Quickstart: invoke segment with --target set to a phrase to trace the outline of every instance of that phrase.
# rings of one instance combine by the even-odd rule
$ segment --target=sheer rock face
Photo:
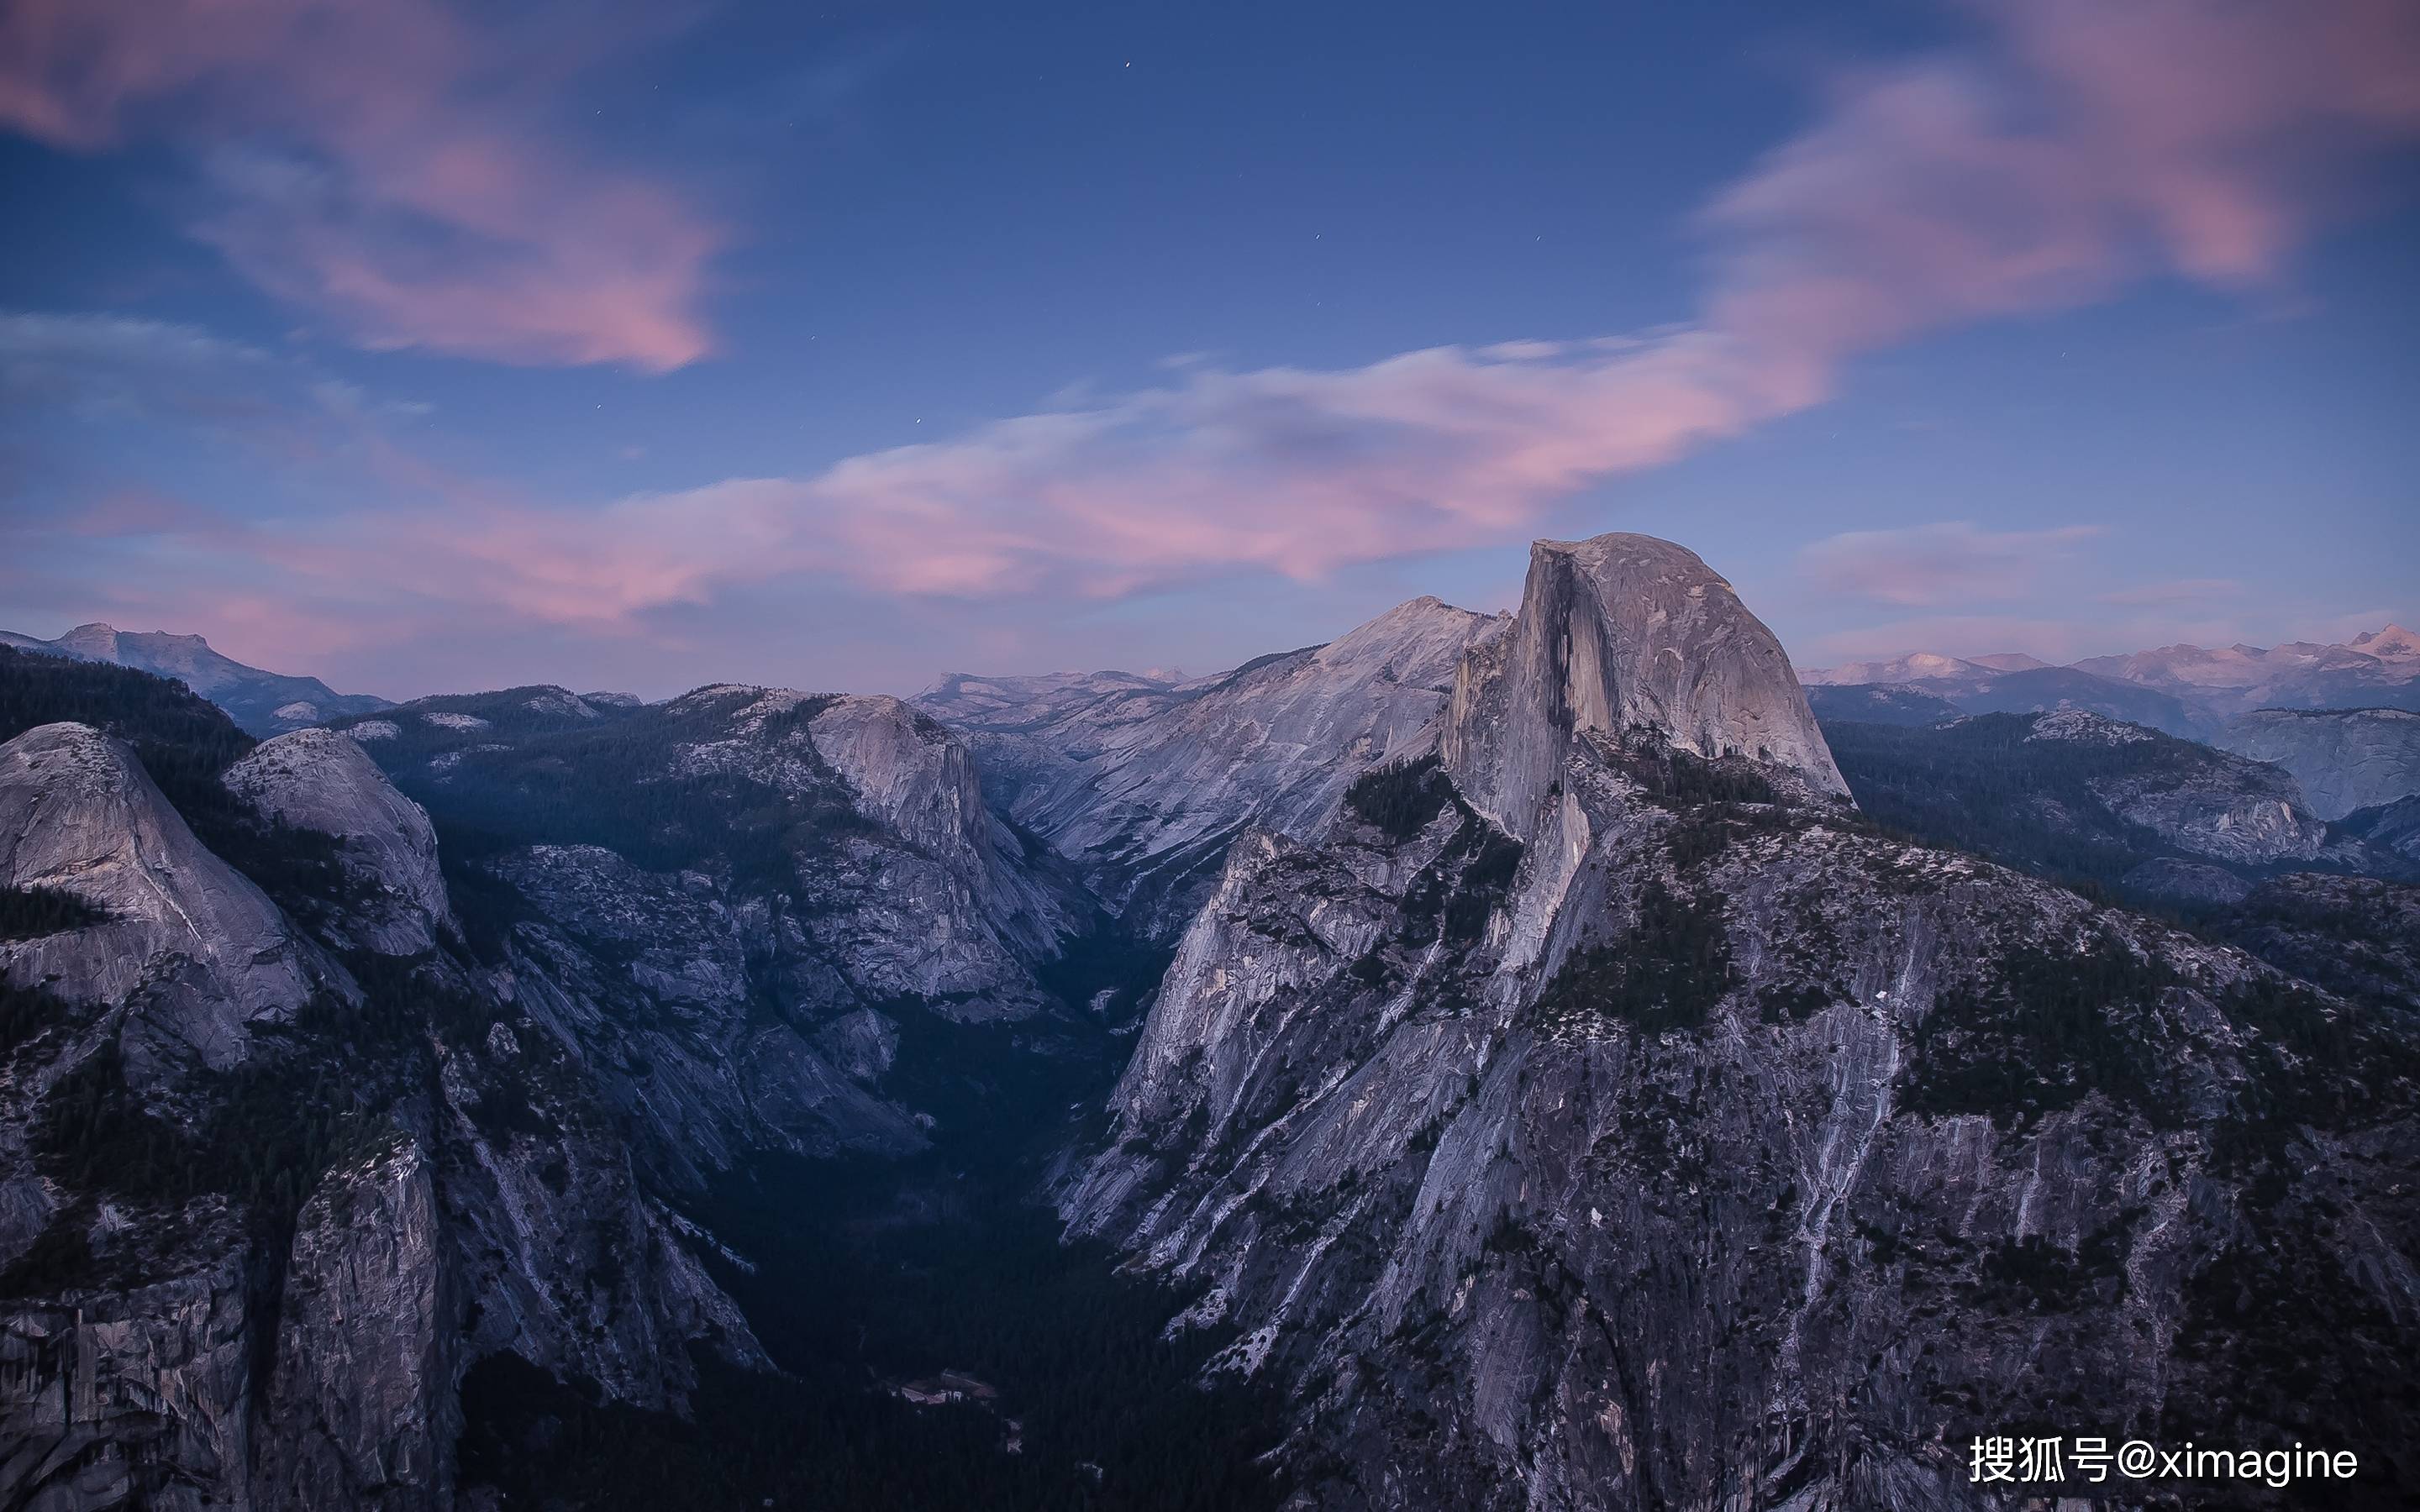
[[[306,1510],[372,1504],[387,1512],[444,1512],[452,1506],[454,1444],[460,1428],[453,1389],[459,1373],[460,1304],[429,1158],[416,1138],[405,1135],[349,1168],[330,1172],[302,1211],[287,1269],[268,1412],[275,1426],[254,1483],[258,1507]]]
[[[998,776],[1009,815],[1076,863],[1097,896],[1136,932],[1172,938],[1213,885],[1224,850],[1246,825],[1300,837],[1315,833],[1335,811],[1350,780],[1370,764],[1419,754],[1433,746],[1435,722],[1464,653],[1501,633],[1507,622],[1423,597],[1403,604],[1326,645],[1259,659],[1223,676],[1173,684],[1108,672],[1072,679],[947,679],[920,701],[928,711],[969,732],[988,776]]]
[[[2403,1173],[2420,1152],[2411,1036],[2420,979],[2379,964],[2353,999],[2291,983],[2255,960],[1967,856],[1898,843],[1856,824],[1800,705],[1773,702],[1769,637],[1691,620],[1703,569],[1657,542],[1543,547],[1521,625],[1466,663],[1435,787],[1343,811],[1317,840],[1249,834],[1185,935],[1116,1094],[1107,1146],[1059,1192],[1070,1228],[1118,1243],[1139,1268],[1206,1288],[1181,1324],[1233,1329],[1222,1366],[1274,1381],[1296,1404],[1287,1456],[1317,1505],[1341,1508],[1874,1507],[1908,1512],[1997,1505],[1970,1484],[1964,1443],[2059,1402],[2115,1441],[2189,1422],[2201,1441],[2287,1442],[2356,1421],[2371,1455],[2413,1474],[2412,1407],[2375,1391],[2420,1350],[2420,1215]],[[1754,761],[1782,802],[1695,799],[1674,777],[1674,748]],[[1725,673],[1636,672],[1631,636],[1691,625]]]
[[[2058,1394],[2081,1420],[2147,1436],[2164,1419],[2283,1441],[2359,1406],[2420,1342],[2420,1220],[2398,1174],[2420,1149],[2409,1114],[2326,1122],[2273,1157],[2242,1153],[2284,1066],[2240,996],[2277,980],[2256,963],[1978,862],[1836,828],[1835,810],[1672,811],[1575,757],[1559,805],[1500,896],[1488,894],[1485,820],[1448,809],[1400,843],[1348,817],[1315,848],[1264,836],[1237,846],[1217,895],[1189,930],[1113,1105],[1109,1147],[1061,1196],[1071,1227],[1112,1240],[1149,1271],[1208,1289],[1189,1321],[1236,1329],[1227,1366],[1273,1380],[1296,1401],[1291,1458],[1323,1507],[1595,1508],[1655,1506],[1978,1507],[1962,1446]],[[2072,1058],[2027,1026],[2068,1002],[2107,1043]],[[1716,964],[1659,997],[1624,964],[1693,958]],[[2312,1374],[2298,1386],[2246,1369],[2273,1346]],[[2366,1040],[2356,1076],[2396,1081],[2391,1050]],[[2292,1319],[2242,1304],[2242,1286],[2292,1297]],[[1669,900],[1691,911],[1717,944],[1697,953]],[[2353,1010],[2312,994],[2295,1011],[2341,1018]],[[2398,1420],[2363,1453],[2402,1453]]]
[[[1644,535],[1610,534],[1577,543],[1541,542],[1534,545],[1523,603],[1509,634],[1468,657],[1459,671],[1442,734],[1445,764],[1468,800],[1517,839],[1529,837],[1572,741],[1585,732],[1620,741],[1635,729],[1650,729],[1671,747],[1710,760],[1739,755],[1788,771],[1814,794],[1843,798],[1847,792],[1779,641],[1740,602],[1729,584],[1685,548]]]
[[[260,889],[205,848],[163,797],[127,747],[80,724],[37,726],[0,748],[0,886],[50,887],[74,895],[108,916],[101,925],[0,945],[0,971],[20,986],[56,981],[65,996],[123,1012],[131,1071],[148,1077],[190,1061],[223,1070],[245,1057],[253,1026],[286,1019],[320,986],[341,977],[291,926]]]
[[[2314,812],[2325,819],[2341,819],[2358,810],[2383,805],[2420,793],[2420,713],[2403,709],[2370,708],[2330,710],[2261,709],[2240,717],[2229,725],[2222,744],[2240,754],[2281,766],[2300,782]]]
[[[625,1134],[628,1116],[581,1047],[551,1031],[542,1004],[533,1003],[533,1017],[495,1023],[478,1043],[442,1045],[437,1073],[441,1096],[431,1119],[437,1189],[471,1319],[458,1356],[464,1362],[508,1350],[566,1378],[585,1377],[611,1397],[651,1409],[679,1408],[693,1383],[690,1344],[745,1366],[766,1369],[768,1362],[748,1323],[686,1247],[684,1236],[697,1232],[666,1203],[679,1189],[648,1175],[644,1144]]]
[[[187,1273],[129,1290],[89,1293],[53,1304],[0,1304],[0,1496],[7,1505],[61,1512],[104,1512],[116,1508],[183,1512],[250,1504],[243,1489],[254,1437],[251,1415],[253,1350],[244,1253],[226,1249]]]
[[[848,991],[868,1004],[901,996],[937,1000],[960,1018],[1017,1017],[1038,1011],[1047,1001],[1031,974],[1079,923],[1069,891],[1027,864],[1022,843],[986,806],[967,748],[939,725],[895,698],[811,695],[785,690],[718,687],[699,690],[664,706],[675,718],[727,704],[716,737],[684,747],[676,770],[740,775],[807,804],[839,781],[861,823],[831,833],[821,856],[799,868],[791,918],[823,959],[842,971]]]
[[[962,900],[995,926],[1005,947],[1028,959],[1047,958],[1074,925],[1063,902],[1040,885],[1023,862],[1023,846],[986,806],[968,748],[930,718],[895,698],[849,695],[832,700],[808,725],[810,738],[827,762],[856,792],[861,811],[892,830],[941,868],[953,903]]]
[[[676,1189],[693,1189],[754,1149],[826,1156],[846,1149],[897,1154],[925,1143],[907,1110],[872,1094],[812,1046],[806,1036],[856,1001],[845,980],[822,965],[799,921],[761,902],[735,901],[703,874],[651,874],[600,846],[540,846],[504,859],[500,873],[544,916],[516,931],[514,991],[519,1009],[553,1039],[573,1049],[606,1102],[639,1134],[637,1158]]]
[[[432,949],[439,934],[457,931],[440,871],[435,833],[424,810],[394,787],[356,740],[335,732],[316,729],[292,732],[266,742],[225,773],[225,784],[264,818],[334,837],[342,842],[344,869],[363,890],[347,901],[343,928],[364,947],[388,955],[411,956]]]
[[[74,892],[110,916],[0,947],[13,983],[41,984],[49,1015],[0,1045],[0,1273],[17,1277],[0,1305],[0,1505],[103,1512],[103,1508],[449,1507],[459,1373],[482,1353],[504,1349],[648,1409],[678,1408],[693,1381],[692,1343],[748,1366],[769,1366],[739,1313],[688,1247],[695,1231],[667,1204],[695,1180],[700,1159],[757,1148],[834,1149],[836,1125],[917,1135],[899,1110],[881,1104],[807,1052],[803,1039],[752,1025],[728,912],[712,898],[684,913],[678,887],[604,854],[604,882],[546,895],[610,952],[614,923],[653,932],[609,965],[571,945],[552,956],[526,931],[513,969],[484,971],[460,959],[453,940],[380,982],[369,1013],[330,1035],[328,1012],[362,999],[301,927],[199,842],[129,751],[78,726],[39,727],[0,748],[0,877]],[[261,1101],[324,1083],[353,1038],[400,1015],[418,1015],[397,1040],[339,1062],[336,1078],[365,1103],[353,1135],[392,1131],[378,1155],[301,1174],[317,1181],[282,1257],[262,1250],[260,1213],[222,1194],[170,1200],[151,1189],[147,1170],[219,1145],[218,1099],[229,1086],[255,1089],[241,1126],[279,1119]],[[140,1152],[104,1155],[85,1177],[44,1142],[62,1082],[120,1049],[132,1084],[119,1118],[156,1118],[170,1127]],[[333,784],[309,769],[316,756],[255,763],[240,789],[294,822],[355,832],[365,794],[378,810],[391,794],[356,772]],[[371,939],[385,896],[320,899],[310,916],[322,939],[354,947]],[[427,855],[392,829],[365,855],[405,862],[405,875]],[[281,1304],[260,1308],[256,1281],[283,1264]],[[45,1244],[88,1257],[11,1270]],[[217,1180],[228,1151],[202,1160],[196,1175]],[[197,1060],[234,1078],[170,1074]],[[417,814],[382,806],[398,829]]]

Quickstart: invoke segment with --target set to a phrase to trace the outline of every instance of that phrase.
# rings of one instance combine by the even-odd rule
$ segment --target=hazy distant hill
[[[2229,719],[2254,709],[2420,708],[2420,635],[2392,625],[2340,644],[2293,642],[2267,649],[2240,644],[2216,650],[2183,643],[2119,656],[2098,656],[2058,668],[2019,652],[1963,658],[1925,652],[1799,671],[1801,682],[1812,687],[1901,684],[1951,702],[1969,714],[2075,708],[2198,738],[2215,738]]]
[[[227,712],[246,732],[264,736],[391,706],[390,702],[374,696],[337,694],[317,678],[282,675],[240,663],[213,651],[202,636],[120,631],[101,622],[81,625],[51,641],[0,630],[0,644],[26,651],[123,666],[174,678]]]

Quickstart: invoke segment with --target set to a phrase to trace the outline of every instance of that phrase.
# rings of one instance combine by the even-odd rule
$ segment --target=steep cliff
[[[453,1391],[460,1373],[462,1296],[435,1187],[434,1164],[415,1137],[398,1133],[357,1161],[329,1171],[302,1211],[285,1275],[266,1412],[281,1429],[271,1438],[252,1483],[257,1505],[298,1509],[369,1505],[396,1512],[444,1512],[453,1505],[452,1464],[460,1418]]]
[[[1239,1329],[1227,1367],[1280,1383],[1296,1405],[1287,1458],[1325,1507],[1949,1507],[1997,1505],[1969,1485],[1965,1441],[2052,1416],[2043,1430],[2236,1442],[2359,1442],[2377,1505],[2414,1474],[2410,1398],[2375,1390],[2420,1349],[2420,1214],[2400,1174],[2420,1150],[2410,1035],[2420,982],[2350,997],[1987,862],[1877,834],[1850,811],[1803,704],[1778,697],[1761,630],[1683,553],[1619,539],[1540,549],[1519,625],[1465,664],[1439,764],[1415,763],[1367,776],[1322,837],[1250,836],[1186,934],[1117,1094],[1106,1146],[1062,1191],[1070,1227],[1117,1242],[1140,1268],[1209,1288],[1185,1322]]]
[[[563,833],[600,825],[656,869],[607,847],[471,829],[452,896],[434,825],[349,735],[305,731],[258,747],[140,678],[108,668],[35,678],[27,702],[105,711],[134,745],[64,722],[24,730],[0,750],[0,1504],[85,1512],[121,1506],[444,1508],[454,1504],[460,1381],[478,1360],[506,1353],[624,1410],[682,1411],[707,1359],[751,1370],[769,1364],[749,1323],[708,1270],[745,1266],[690,1215],[716,1179],[767,1154],[905,1153],[924,1144],[924,1127],[878,1089],[899,1047],[892,1013],[1027,1013],[1046,1001],[1031,973],[1063,927],[1056,873],[1022,871],[959,746],[900,703],[715,689],[695,707],[582,747],[572,737],[644,714],[541,689],[395,713],[383,737],[415,779],[471,812]],[[147,777],[147,760],[174,774],[175,803]]]
[[[1589,738],[1621,741],[1635,731],[1650,731],[1669,747],[1708,760],[1743,756],[1781,771],[1814,795],[1846,796],[1847,791],[1777,640],[1738,600],[1729,584],[1685,548],[1646,535],[1610,534],[1577,543],[1536,543],[1522,602],[1511,632],[1462,661],[1442,729],[1441,755],[1459,790],[1492,821],[1518,839],[1528,840],[1571,748]]]
[[[2325,710],[2261,709],[2239,717],[2229,724],[2221,742],[2230,750],[2283,767],[2302,784],[2315,812],[2324,819],[2341,819],[2357,810],[2388,804],[2420,793],[2420,713],[2396,707]]]
[[[27,731],[0,747],[0,887],[54,889],[83,901],[99,918],[87,927],[0,944],[0,976],[22,987],[50,984],[78,1001],[103,1006],[123,1023],[123,1042],[138,1075],[151,1078],[189,1062],[222,1070],[244,1058],[254,1027],[288,1017],[316,991],[340,976],[253,883],[203,847],[126,745],[78,723],[52,723]]]

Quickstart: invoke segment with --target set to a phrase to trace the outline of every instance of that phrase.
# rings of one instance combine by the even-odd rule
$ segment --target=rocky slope
[[[481,1359],[513,1355],[609,1404],[678,1412],[708,1360],[758,1370],[768,1364],[750,1324],[711,1273],[744,1266],[689,1213],[737,1166],[769,1154],[900,1153],[922,1146],[936,1119],[888,1096],[905,1020],[1064,1011],[1035,981],[1074,906],[1050,867],[1030,867],[984,802],[963,748],[902,703],[714,687],[667,710],[629,710],[536,688],[387,712],[383,729],[299,732],[255,748],[133,673],[93,666],[10,683],[9,716],[54,704],[123,728],[132,745],[71,721],[0,733],[0,1506],[442,1509],[456,1504],[460,1381]],[[381,750],[430,797],[435,816],[393,786],[369,753]],[[981,1083],[963,1069],[919,1076],[963,1098]],[[145,766],[174,774],[174,804]]]
[[[1514,629],[1465,660],[1436,760],[1369,775],[1320,836],[1249,835],[1186,934],[1113,1103],[1106,1147],[1062,1189],[1070,1226],[1121,1244],[1140,1269],[1208,1288],[1187,1322],[1239,1330],[1226,1363],[1290,1392],[1298,1429],[1285,1455],[1323,1507],[1995,1506],[1967,1484],[1967,1438],[2053,1416],[2048,1431],[2361,1443],[2375,1505],[2412,1480],[2411,1394],[2390,1390],[2420,1346],[2412,981],[2352,998],[1983,861],[1891,840],[1858,819],[1770,637],[1677,548],[1617,539],[1541,548]]]
[[[2346,818],[2342,825],[2346,831],[2371,844],[2390,851],[2411,861],[2420,864],[2420,795],[2356,811]]]
[[[510,1349],[632,1402],[668,1406],[686,1387],[690,1339],[742,1362],[760,1360],[745,1324],[705,1274],[659,1196],[651,1195],[580,1047],[518,1010],[516,980],[442,955],[382,968],[360,924],[328,928],[316,942],[251,881],[202,847],[124,746],[80,725],[52,723],[0,746],[0,807],[12,845],[7,898],[71,898],[2,948],[12,991],[0,1062],[0,1487],[13,1506],[449,1507],[456,1380],[477,1353]],[[344,852],[380,898],[407,897],[434,856],[411,847]],[[309,814],[360,836],[411,811],[374,770],[350,769],[360,812]],[[248,859],[275,858],[285,830],[263,829]]]
[[[21,989],[63,989],[111,1011],[111,1031],[145,1080],[193,1067],[225,1070],[244,1058],[255,1027],[287,1020],[318,990],[346,991],[339,974],[252,882],[207,850],[150,779],[131,748],[82,724],[55,723],[35,727],[0,746],[0,887],[64,892],[94,913],[85,927],[0,944],[0,978]]]
[[[235,796],[266,822],[333,838],[340,843],[342,872],[354,886],[313,902],[325,904],[324,928],[341,941],[393,956],[413,956],[432,949],[441,937],[458,933],[439,865],[435,833],[425,810],[394,789],[357,742],[331,731],[309,728],[270,739],[226,771],[222,781]]]
[[[173,678],[226,711],[245,731],[265,735],[388,706],[387,701],[370,695],[338,695],[317,678],[287,676],[246,665],[213,651],[200,636],[120,631],[103,623],[80,625],[53,640],[0,631],[0,645],[22,651],[114,664]]]
[[[2326,819],[2340,819],[2356,810],[2388,804],[2420,792],[2420,712],[2396,708],[2312,710],[2259,709],[2231,720],[2221,742],[2226,748],[2283,767],[2300,781],[2315,812]]]
[[[1422,597],[1400,606],[1326,645],[1261,658],[1222,676],[1176,685],[1115,673],[1036,679],[947,678],[918,700],[920,707],[966,733],[987,774],[1000,774],[1007,815],[1077,866],[1093,892],[1135,933],[1171,938],[1207,892],[1227,847],[1246,824],[1292,834],[1308,834],[1333,814],[1346,785],[1365,765],[1413,754],[1448,695],[1453,670],[1466,651],[1500,632],[1504,621]]]
[[[1017,1017],[1046,1003],[1032,968],[1087,923],[1085,902],[996,817],[985,801],[967,747],[901,701],[721,685],[644,707],[596,705],[556,687],[423,701],[336,725],[429,811],[494,849],[536,843],[594,843],[654,874],[707,876],[719,900],[746,913],[787,995],[840,1012],[902,998],[945,1002],[960,1017]]]

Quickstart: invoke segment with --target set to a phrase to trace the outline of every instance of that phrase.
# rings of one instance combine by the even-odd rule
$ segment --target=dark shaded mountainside
[[[2235,903],[2266,879],[2304,871],[2420,880],[2408,857],[2343,824],[2330,824],[2312,812],[2295,778],[2277,766],[2078,711],[1959,717],[1920,725],[1824,717],[1821,726],[1867,816],[1925,841],[1994,857],[2030,872],[2164,906]]]
[[[1665,541],[1621,535],[1537,546],[1520,610],[1488,617],[1419,599],[1335,640],[1211,676],[952,677],[915,702],[716,685],[657,706],[532,687],[379,708],[257,743],[173,684],[93,661],[0,654],[0,1508],[1078,1507],[1964,1508],[2016,1504],[1965,1480],[1968,1437],[2032,1431],[2352,1448],[2364,1472],[2319,1504],[2396,1505],[2418,1489],[2420,905],[2395,808],[2320,820],[2284,771],[2080,711],[1818,723],[1777,642],[1703,562]],[[998,1395],[917,1407],[891,1389],[952,1369]],[[2269,1504],[2267,1489],[2219,1484],[2137,1497],[2153,1504]]]
[[[0,1505],[10,1508],[816,1504],[1225,1507],[1267,1498],[1249,1392],[1195,1389],[1207,1342],[1161,1340],[1162,1298],[1060,1246],[1056,1224],[1024,1201],[1073,1102],[1093,1102],[1117,1065],[1104,1018],[1132,1013],[1132,967],[1085,942],[1086,906],[982,808],[962,746],[898,702],[718,687],[656,709],[605,707],[544,687],[382,710],[378,728],[297,732],[259,745],[175,684],[114,667],[0,652]],[[977,1370],[999,1390],[997,1413],[918,1412],[881,1385],[947,1367]]]

